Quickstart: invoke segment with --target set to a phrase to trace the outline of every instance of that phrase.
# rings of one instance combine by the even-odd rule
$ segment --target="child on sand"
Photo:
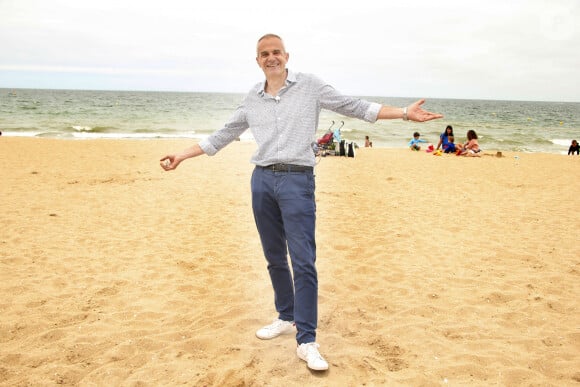
[[[480,157],[480,150],[478,142],[478,136],[474,130],[469,130],[467,133],[467,141],[462,148],[457,151],[457,155],[476,157]]]
[[[447,142],[443,144],[442,148],[444,153],[452,153],[459,152],[461,149],[461,144],[457,144],[457,146],[454,142],[454,137],[453,135],[449,135],[448,137],[447,135]]]
[[[420,143],[425,143],[428,141],[421,139],[420,138],[420,134],[419,132],[415,132],[413,136],[413,139],[410,140],[408,144],[409,148],[414,151],[419,151],[421,148],[419,144]]]

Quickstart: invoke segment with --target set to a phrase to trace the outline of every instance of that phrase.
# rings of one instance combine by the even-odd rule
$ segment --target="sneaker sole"
[[[283,331],[278,334],[271,336],[260,335],[259,332],[256,332],[256,337],[262,340],[268,340],[273,339],[282,335],[286,335],[295,332],[295,330],[294,326],[291,327]]]
[[[298,354],[298,357],[302,360],[306,362],[309,369],[316,371],[325,371],[329,369],[328,365],[319,367],[310,366],[308,363],[307,359],[303,358],[302,356]]]

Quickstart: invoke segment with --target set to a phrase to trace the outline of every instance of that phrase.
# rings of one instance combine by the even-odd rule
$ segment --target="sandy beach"
[[[253,143],[235,142],[214,157],[203,156],[183,163],[177,171],[164,172],[157,162],[162,155],[191,145],[189,140],[89,140],[77,141],[0,137],[1,184],[0,219],[0,385],[160,386],[165,385],[218,386],[446,386],[531,386],[580,386],[580,220],[579,157],[551,154],[508,153],[499,158],[491,150],[479,158],[434,155],[402,149],[360,148],[355,158],[324,157],[316,167],[318,268],[320,292],[318,340],[321,352],[330,364],[329,372],[312,372],[297,358],[292,334],[264,342],[255,337],[255,330],[276,318],[270,282],[251,212],[249,184]]]

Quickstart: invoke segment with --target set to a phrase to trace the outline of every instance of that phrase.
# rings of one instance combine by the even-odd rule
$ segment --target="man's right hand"
[[[175,155],[168,155],[160,159],[160,166],[166,171],[175,170],[181,161],[178,160]]]

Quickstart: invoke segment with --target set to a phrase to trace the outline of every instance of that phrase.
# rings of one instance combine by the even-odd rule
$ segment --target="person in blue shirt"
[[[415,132],[413,135],[413,139],[410,140],[408,144],[409,148],[414,151],[419,151],[421,148],[420,143],[427,143],[427,141],[422,139],[420,139],[420,134],[419,132]]]
[[[461,144],[455,144],[454,141],[453,127],[451,125],[447,125],[445,131],[441,134],[436,150],[442,149],[444,153],[454,153],[461,148]]]
[[[315,342],[318,316],[318,280],[316,266],[316,250],[315,231],[316,211],[314,169],[316,162],[311,144],[315,136],[321,108],[372,123],[380,119],[400,119],[421,122],[444,117],[440,114],[425,111],[420,106],[426,101],[420,100],[404,108],[387,106],[342,94],[315,75],[290,71],[285,67],[290,57],[279,35],[267,34],[258,39],[256,62],[266,77],[251,89],[225,125],[207,138],[177,153],[167,155],[160,159],[160,166],[167,171],[175,170],[184,160],[203,155],[212,156],[250,129],[258,146],[250,161],[255,165],[251,179],[252,208],[274,293],[274,302],[278,317],[270,324],[258,330],[255,335],[263,341],[296,331],[297,355],[310,369],[319,371],[328,370],[328,364],[318,351],[319,345]],[[292,265],[290,270],[288,254]]]

